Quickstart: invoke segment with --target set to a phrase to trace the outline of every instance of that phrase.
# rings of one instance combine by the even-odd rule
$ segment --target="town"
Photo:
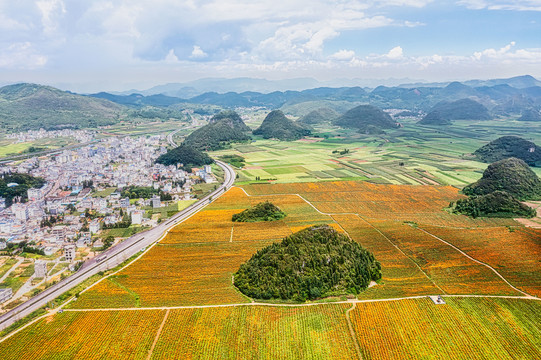
[[[20,141],[45,137],[70,136],[87,146],[56,152],[50,155],[29,158],[22,161],[5,163],[0,168],[1,177],[14,173],[25,174],[44,179],[46,183],[40,188],[27,189],[27,199],[14,199],[12,206],[6,206],[6,198],[0,198],[0,256],[0,295],[0,303],[5,311],[19,304],[75,271],[87,259],[98,256],[100,252],[136,233],[155,226],[163,220],[193,203],[199,195],[193,188],[201,184],[210,188],[217,180],[210,165],[194,169],[189,173],[181,168],[182,164],[167,166],[153,163],[157,157],[166,152],[167,137],[163,135],[147,135],[136,138],[124,136],[108,137],[96,140],[95,134],[84,131],[65,130],[61,132],[40,130],[12,135]],[[7,187],[17,187],[17,183],[9,183]]]

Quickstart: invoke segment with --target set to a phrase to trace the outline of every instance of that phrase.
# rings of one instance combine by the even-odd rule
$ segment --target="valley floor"
[[[442,186],[381,185],[355,181],[279,184],[257,184],[234,187],[206,208],[170,231],[165,238],[146,251],[141,258],[82,292],[77,300],[69,302],[61,312],[50,313],[0,342],[0,359],[12,359],[302,359],[532,359],[541,357],[541,274],[539,270],[541,255],[541,230],[525,227],[511,219],[473,219],[442,211],[450,202],[461,197],[455,187]],[[316,224],[329,224],[370,250],[382,264],[383,280],[354,298],[343,298],[305,304],[256,303],[238,292],[232,283],[232,276],[256,251],[301,229]],[[283,220],[269,223],[233,223],[230,216],[264,200],[270,200],[287,214]],[[445,304],[436,304],[428,295],[441,295]]]

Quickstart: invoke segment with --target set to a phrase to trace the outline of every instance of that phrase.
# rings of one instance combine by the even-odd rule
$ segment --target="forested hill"
[[[277,299],[303,301],[335,295],[348,294],[357,294],[367,287],[371,281],[381,280],[381,266],[371,253],[364,249],[358,243],[339,233],[327,225],[309,227],[294,234],[257,252],[250,260],[243,264],[235,275],[234,284],[247,296],[260,299]]]
[[[247,133],[251,130],[246,126],[238,114],[233,111],[222,111],[211,118],[208,124],[194,131],[184,140],[183,144],[188,145],[197,149],[206,151],[223,149],[233,142],[245,142],[251,139]]]
[[[274,138],[287,141],[299,139],[310,134],[310,131],[297,123],[287,118],[281,110],[274,110],[267,115],[259,128],[253,131],[253,135],[260,135],[266,138]]]
[[[534,173],[524,161],[516,158],[509,158],[493,163],[487,167],[483,174],[482,178],[476,182],[467,186],[463,190],[464,194],[469,195],[484,195],[492,193],[496,191],[504,191],[513,196],[519,200],[537,200],[541,199],[541,181],[538,176]]]
[[[483,105],[474,100],[468,98],[464,98],[453,102],[449,102],[445,101],[440,103],[433,107],[430,111],[419,123],[429,125],[445,125],[450,124],[452,120],[487,120],[491,118],[487,108]]]
[[[117,122],[122,111],[122,106],[107,100],[83,96],[60,90],[52,87],[33,84],[16,84],[0,88],[0,128],[18,131],[43,128],[48,129],[75,128],[86,128],[113,124]]]
[[[503,136],[481,147],[473,153],[479,161],[490,163],[512,157],[518,158],[524,161],[531,166],[541,166],[541,148],[534,143],[517,136]]]
[[[207,154],[201,151],[190,146],[184,145],[183,144],[179,146],[170,150],[156,159],[156,163],[162,164],[167,166],[172,165],[182,164],[182,168],[188,172],[193,167],[197,167],[210,164],[214,162]]]

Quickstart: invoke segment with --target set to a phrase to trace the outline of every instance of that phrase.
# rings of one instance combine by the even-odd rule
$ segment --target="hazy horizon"
[[[142,90],[165,83],[183,83],[203,78],[232,78],[247,77],[272,80],[299,78],[312,78],[324,82],[340,79],[408,79],[436,82],[505,78],[527,74],[541,79],[541,23],[539,19],[541,0],[509,1],[462,0],[458,1],[405,0],[359,2],[348,0],[335,2],[296,0],[286,2],[230,0],[184,1],[161,0],[156,2],[111,0],[82,3],[70,0],[26,0],[17,3],[0,0],[0,47],[0,83],[29,82],[51,85],[78,92]]]

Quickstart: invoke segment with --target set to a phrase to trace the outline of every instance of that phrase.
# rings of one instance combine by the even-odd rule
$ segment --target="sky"
[[[271,80],[308,77],[323,81],[338,79],[404,79],[435,81],[500,78],[529,74],[541,80],[541,0],[373,0],[363,1],[341,0],[33,0],[0,0],[0,84],[19,82],[35,82],[81,92],[112,90],[145,89],[158,84],[184,82],[211,77],[229,78],[244,77],[264,78]]]

